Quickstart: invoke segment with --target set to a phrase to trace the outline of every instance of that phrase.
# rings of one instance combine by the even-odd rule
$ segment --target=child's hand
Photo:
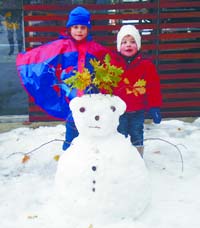
[[[152,118],[154,123],[159,124],[161,121],[162,117],[161,116],[160,109],[158,108],[151,108],[149,112],[149,114],[150,114]]]

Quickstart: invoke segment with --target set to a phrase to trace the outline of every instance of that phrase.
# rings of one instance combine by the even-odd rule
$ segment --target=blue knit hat
[[[79,6],[75,8],[70,12],[67,24],[66,25],[67,29],[68,28],[75,25],[84,25],[88,27],[89,28],[91,28],[90,16],[90,12],[84,8]]]

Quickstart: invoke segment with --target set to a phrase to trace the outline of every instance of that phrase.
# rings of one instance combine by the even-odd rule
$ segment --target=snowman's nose
[[[100,118],[100,116],[98,115],[97,116],[96,114],[95,119],[97,122]]]

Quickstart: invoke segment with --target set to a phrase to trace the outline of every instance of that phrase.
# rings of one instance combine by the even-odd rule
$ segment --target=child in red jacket
[[[138,31],[135,26],[131,25],[122,26],[117,35],[117,51],[120,53],[117,58],[113,60],[114,64],[123,68],[124,71],[121,82],[120,82],[118,87],[114,90],[114,94],[119,96],[126,102],[127,108],[125,113],[120,118],[120,122],[118,127],[118,131],[123,134],[127,137],[130,136],[130,140],[134,146],[135,144],[142,157],[144,148],[143,145],[143,131],[144,127],[145,111],[149,113],[153,119],[154,123],[159,124],[161,121],[161,116],[160,112],[161,100],[160,81],[154,64],[148,59],[144,59],[140,53],[141,43],[141,37]]]

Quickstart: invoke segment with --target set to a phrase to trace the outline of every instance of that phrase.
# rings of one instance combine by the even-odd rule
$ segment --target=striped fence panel
[[[140,30],[142,37],[142,51],[144,55],[151,56],[157,67],[160,76],[163,98],[162,117],[193,117],[200,116],[200,1],[158,0],[153,1],[137,2],[130,3],[101,5],[93,4],[84,4],[83,6],[90,10],[92,14],[92,29],[93,37],[96,41],[108,46],[112,49],[116,49],[116,33],[123,24],[133,24]],[[65,24],[68,18],[67,13],[77,5],[70,4],[60,5],[56,4],[40,5],[24,5],[24,21],[25,43],[27,50],[47,42],[58,38],[59,33],[65,30]],[[47,121],[58,120],[47,114],[34,104],[33,98],[29,98],[29,113],[30,121]]]

